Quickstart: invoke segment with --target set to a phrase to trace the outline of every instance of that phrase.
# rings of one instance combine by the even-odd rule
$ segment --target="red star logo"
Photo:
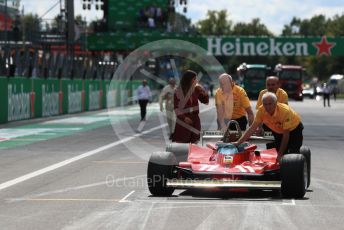
[[[337,43],[332,43],[328,42],[326,36],[322,36],[321,42],[316,42],[312,44],[317,48],[317,56],[326,55],[326,56],[330,56],[331,54],[331,50],[336,44]]]

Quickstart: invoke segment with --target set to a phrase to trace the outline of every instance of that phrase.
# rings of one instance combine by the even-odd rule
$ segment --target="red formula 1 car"
[[[296,198],[302,198],[310,184],[310,165],[311,153],[308,147],[302,146],[300,153],[288,154],[283,156],[278,163],[276,149],[257,150],[257,145],[252,143],[260,140],[265,141],[272,138],[254,137],[248,142],[244,143],[237,147],[231,143],[239,138],[241,134],[238,124],[236,124],[237,131],[230,131],[229,126],[226,132],[222,136],[222,141],[205,143],[205,147],[194,144],[184,144],[172,143],[166,148],[166,152],[161,152],[153,153],[149,160],[147,174],[147,180],[149,189],[152,195],[157,196],[171,196],[175,189],[206,188],[231,188],[269,190],[280,190],[283,197]],[[206,138],[219,138],[220,131],[207,131],[202,134],[202,144]]]

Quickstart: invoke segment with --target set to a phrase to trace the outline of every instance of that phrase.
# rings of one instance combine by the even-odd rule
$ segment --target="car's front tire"
[[[283,197],[290,198],[303,198],[305,194],[307,187],[308,174],[307,163],[305,157],[301,154],[289,154],[283,156],[281,160],[281,193]]]

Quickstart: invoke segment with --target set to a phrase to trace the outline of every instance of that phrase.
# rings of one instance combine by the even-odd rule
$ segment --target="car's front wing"
[[[203,188],[235,188],[258,189],[280,189],[281,187],[281,181],[265,181],[243,180],[217,180],[213,179],[209,180],[203,180],[181,179],[168,179],[166,183],[167,187],[173,187],[179,189]]]

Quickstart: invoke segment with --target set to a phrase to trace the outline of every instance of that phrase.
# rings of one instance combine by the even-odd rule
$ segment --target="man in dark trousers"
[[[149,87],[146,80],[144,80],[142,81],[142,85],[140,85],[136,91],[137,97],[138,102],[139,102],[141,114],[141,121],[145,121],[146,119],[146,109],[148,102],[150,102],[152,99],[152,95]]]
[[[287,153],[295,153],[299,152],[303,142],[303,126],[300,115],[293,110],[287,105],[277,101],[277,96],[271,92],[267,92],[262,96],[262,100],[263,106],[259,107],[254,121],[252,124],[240,139],[234,144],[238,145],[242,143],[248,139],[256,130],[261,124],[264,124],[270,128],[274,137],[276,144],[276,149],[278,153],[278,161],[281,157],[281,156]]]
[[[326,107],[326,100],[329,108],[330,106],[330,97],[331,91],[328,85],[325,83],[323,87],[323,99],[324,107]]]

